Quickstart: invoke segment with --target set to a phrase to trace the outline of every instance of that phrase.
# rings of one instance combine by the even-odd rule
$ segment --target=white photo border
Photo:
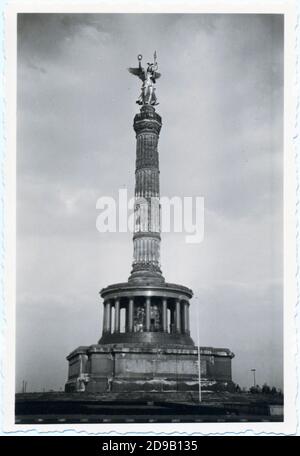
[[[296,63],[296,3],[288,1],[241,1],[231,2],[223,0],[212,2],[194,1],[142,1],[138,0],[120,1],[74,2],[70,1],[48,2],[40,0],[35,2],[25,1],[8,2],[5,9],[5,31],[4,40],[5,48],[4,63],[5,106],[4,113],[4,137],[5,155],[3,161],[5,198],[4,203],[4,216],[5,220],[4,233],[4,303],[2,315],[3,358],[2,367],[2,434],[31,435],[54,434],[73,435],[149,435],[290,435],[297,433],[297,386],[296,363],[297,352],[296,339],[296,309],[297,297],[296,276],[297,272],[296,257],[296,175],[295,150],[296,98],[295,73]],[[195,13],[284,14],[284,20],[284,254],[284,422],[230,423],[181,423],[87,424],[50,424],[36,425],[15,424],[15,359],[16,273],[16,90],[17,39],[17,13],[37,13]]]

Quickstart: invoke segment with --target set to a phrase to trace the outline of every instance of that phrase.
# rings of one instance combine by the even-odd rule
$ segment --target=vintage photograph
[[[280,423],[284,421],[284,243],[284,14],[86,13],[29,13],[17,13],[16,216],[16,304],[15,425],[81,424],[127,423],[134,427],[136,423]]]

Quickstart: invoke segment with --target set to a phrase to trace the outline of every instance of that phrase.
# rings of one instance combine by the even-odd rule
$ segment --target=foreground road
[[[184,423],[207,422],[278,422],[283,421],[283,417],[279,416],[273,417],[269,416],[253,415],[244,416],[230,415],[219,416],[209,415],[163,415],[152,415],[147,418],[143,415],[132,415],[126,418],[124,415],[116,415],[109,417],[106,415],[68,415],[59,417],[51,415],[42,415],[40,416],[28,415],[16,417],[16,424],[50,424],[101,423],[105,424],[110,423],[162,423],[171,422],[176,423],[180,422]]]
[[[121,400],[109,400],[94,396],[70,395],[29,394],[16,396],[16,424],[86,423],[146,423],[157,422],[161,423],[172,422],[270,422],[278,422],[283,421],[283,404],[271,405],[262,400],[248,401],[241,401],[239,397],[234,396],[235,402],[230,396],[227,401],[213,400],[197,403],[193,402],[132,400],[128,398]]]

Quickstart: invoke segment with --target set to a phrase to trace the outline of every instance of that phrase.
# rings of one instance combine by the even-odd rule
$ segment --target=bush
[[[251,388],[250,386],[249,392],[252,394],[256,394],[258,392],[256,388],[257,387],[252,386]]]
[[[271,392],[271,390],[269,386],[265,383],[264,384],[262,388],[262,393],[266,394],[270,394]]]
[[[239,385],[237,383],[235,386],[235,391],[239,393],[241,392],[241,389]]]
[[[262,392],[262,391],[259,385],[254,386],[256,387],[252,386],[249,390],[249,392],[253,394],[257,394]]]

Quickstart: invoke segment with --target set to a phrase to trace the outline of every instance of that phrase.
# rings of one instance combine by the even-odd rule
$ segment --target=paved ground
[[[115,415],[109,418],[105,415],[68,415],[59,417],[51,415],[44,415],[40,416],[36,415],[27,415],[25,416],[17,416],[15,420],[16,424],[54,424],[97,423],[148,423],[167,423],[171,422],[175,423],[216,422],[279,422],[283,421],[283,417],[275,417],[256,415],[239,416],[225,416],[223,417],[211,415],[201,415],[197,416],[193,415],[172,415],[167,415],[163,416],[159,415],[153,415],[147,418],[144,416],[137,415],[125,418],[123,415]]]
[[[103,400],[92,397],[53,395],[49,401],[49,395],[28,395],[17,396],[16,407],[16,424],[85,423],[115,423],[188,422],[271,422],[284,420],[282,415],[270,416],[268,405],[264,402],[247,402],[233,401],[227,402],[211,401],[199,403],[167,401],[137,401]]]

